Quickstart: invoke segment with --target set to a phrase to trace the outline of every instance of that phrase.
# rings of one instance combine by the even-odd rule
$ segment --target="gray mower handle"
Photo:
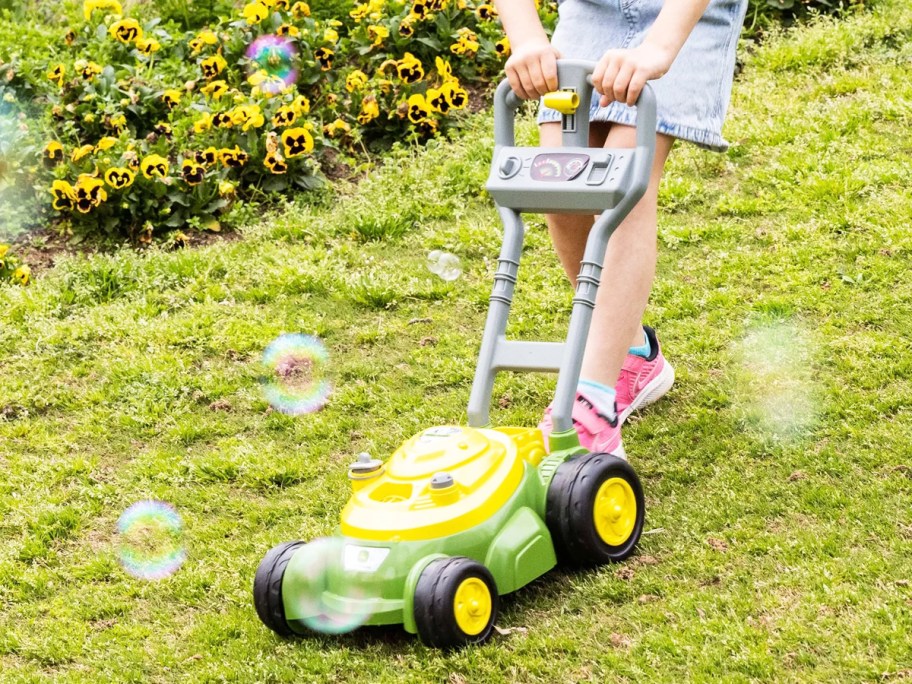
[[[579,147],[588,147],[589,111],[593,87],[591,79],[596,63],[583,60],[560,59],[557,63],[560,88],[575,88],[580,97],[579,119],[575,133],[569,135],[565,132],[564,144],[574,144]],[[523,101],[513,91],[508,80],[504,79],[499,85],[495,94],[495,145],[515,146],[515,114]],[[656,97],[650,85],[646,84],[641,92],[636,104],[637,110],[636,141],[637,147],[651,148],[655,145],[656,123]]]

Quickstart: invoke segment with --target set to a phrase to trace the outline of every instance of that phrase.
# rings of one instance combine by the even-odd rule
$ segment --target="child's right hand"
[[[512,52],[505,65],[506,75],[514,92],[522,99],[535,99],[558,89],[557,61],[560,57],[560,53],[546,40],[534,40],[518,45],[514,44]]]

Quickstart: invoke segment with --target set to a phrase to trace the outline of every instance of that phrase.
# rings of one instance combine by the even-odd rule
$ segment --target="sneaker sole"
[[[666,360],[662,369],[658,375],[643,388],[630,405],[619,414],[619,421],[622,425],[633,411],[655,402],[663,396],[670,390],[674,383],[675,377],[675,372],[672,366]]]

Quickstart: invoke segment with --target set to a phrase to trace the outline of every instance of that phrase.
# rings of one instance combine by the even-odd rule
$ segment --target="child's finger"
[[[629,106],[634,106],[640,95],[647,81],[647,73],[639,68],[633,75],[628,86],[626,104]]]
[[[555,52],[550,52],[543,56],[541,63],[542,72],[547,88],[547,92],[552,92],[557,90],[559,85],[557,65],[557,61],[559,54]]]
[[[605,72],[600,82],[602,96],[600,100],[600,106],[606,106],[616,99],[614,92],[614,85],[619,70],[621,66],[621,60],[616,56],[612,55],[609,59]]]
[[[508,66],[505,70],[509,82],[514,93],[519,97],[523,99],[528,99],[525,94],[517,68],[514,66]]]
[[[618,71],[613,84],[613,92],[615,101],[626,102],[629,84],[635,70],[635,68],[630,61],[625,61]]]
[[[528,68],[529,77],[532,84],[532,91],[535,96],[542,96],[550,92],[545,78],[543,72],[541,62],[536,60],[529,63]]]

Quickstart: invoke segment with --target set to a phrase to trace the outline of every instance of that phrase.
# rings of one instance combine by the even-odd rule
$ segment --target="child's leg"
[[[651,179],[646,194],[610,238],[581,374],[583,378],[612,388],[616,382],[629,347],[643,345],[641,322],[655,274],[657,222],[657,195],[664,165],[674,141],[670,136],[657,135],[656,154]],[[571,281],[575,283],[592,219],[584,215],[561,214],[547,216],[549,229],[561,262]],[[603,144],[607,147],[635,147],[635,129],[628,126],[612,125]],[[561,146],[560,124],[554,123],[540,125],[541,146]]]

